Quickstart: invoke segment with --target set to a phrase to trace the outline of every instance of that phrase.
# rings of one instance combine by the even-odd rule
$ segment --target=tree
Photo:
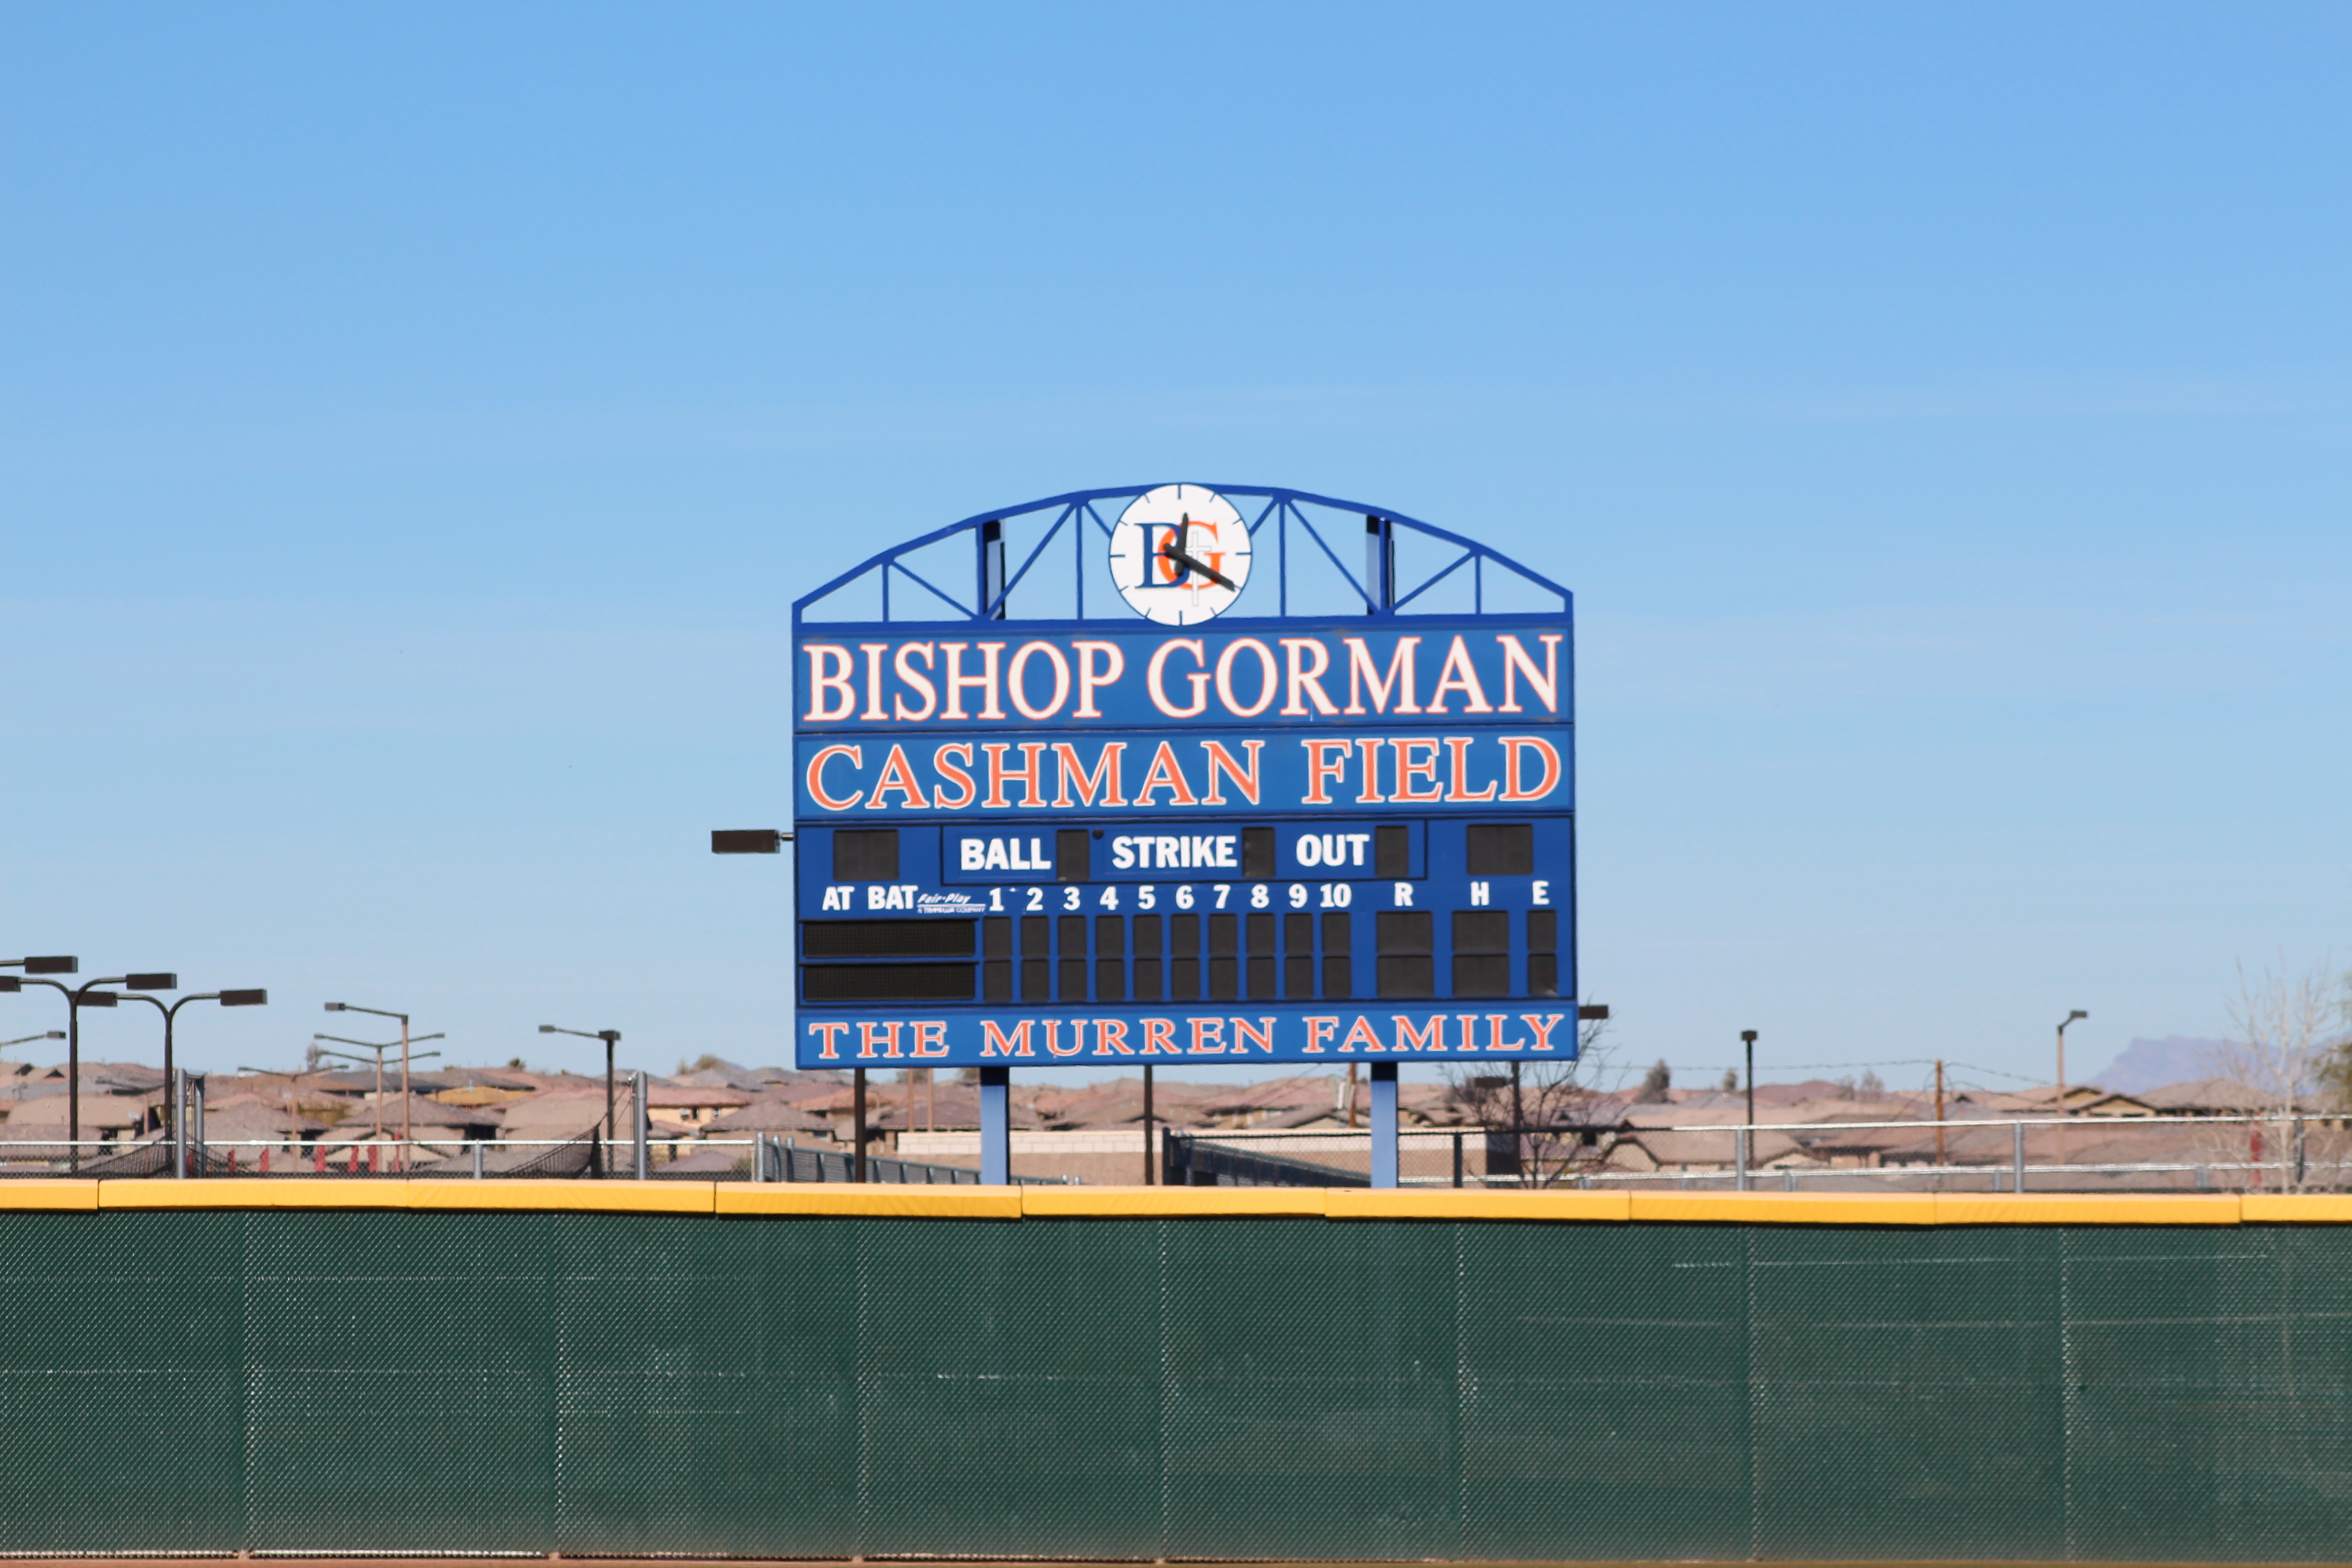
[[[1574,1061],[1546,1060],[1514,1063],[1508,1074],[1481,1073],[1465,1065],[1447,1068],[1449,1092],[1468,1122],[1486,1130],[1486,1171],[1490,1177],[1517,1174],[1522,1186],[1552,1186],[1570,1179],[1578,1152],[1591,1140],[1598,1091],[1591,1085],[1606,1077],[1611,1063],[1604,1041],[1608,1021],[1588,1020],[1579,1024],[1579,1056]]]
[[[1649,1068],[1635,1097],[1635,1103],[1662,1103],[1669,1100],[1671,1086],[1671,1068],[1662,1057]]]
[[[1736,1093],[1739,1088],[1739,1074],[1736,1068],[1727,1068],[1718,1087],[1720,1091],[1726,1093]]]
[[[2345,982],[2328,960],[2300,973],[2289,973],[2283,955],[2277,967],[2250,977],[2241,961],[2236,995],[2228,1005],[2233,1038],[2207,1052],[2210,1074],[2242,1085],[2266,1119],[2245,1130],[2242,1147],[2237,1127],[2220,1136],[2233,1156],[2242,1151],[2255,1166],[2276,1164],[2275,1175],[2258,1168],[2249,1173],[2249,1185],[2275,1184],[2280,1192],[2319,1184],[2314,1163],[2340,1169],[2345,1152],[2340,1131],[2320,1130],[2321,1149],[2314,1151],[2304,1118],[2315,1111],[2352,1106],[2352,1037]],[[2260,1152],[2267,1133],[2270,1149]]]

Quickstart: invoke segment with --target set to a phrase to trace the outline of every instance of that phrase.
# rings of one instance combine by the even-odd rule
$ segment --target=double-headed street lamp
[[[410,1134],[407,1103],[409,1097],[409,1074],[410,1016],[404,1013],[369,1008],[339,1002],[327,1002],[324,1009],[331,1013],[352,1012],[398,1019],[402,1031],[402,1071],[401,1083],[404,1098],[404,1116],[403,1137],[404,1144]],[[379,1082],[378,1098],[381,1101],[381,1086]]]
[[[96,988],[118,984],[131,992],[177,990],[177,975],[164,972],[135,973],[121,976],[96,978],[77,987],[37,976],[42,973],[78,973],[78,960],[71,957],[31,958],[0,963],[0,968],[22,967],[26,974],[0,976],[0,993],[17,992],[27,983],[56,990],[67,998],[68,1008],[68,1171],[78,1172],[79,1157],[79,1012],[86,1007],[112,1007],[119,1005],[120,995]]]
[[[607,1112],[604,1145],[599,1149],[598,1170],[601,1175],[609,1158],[609,1150],[617,1138],[614,1049],[622,1036],[619,1030],[578,1031],[550,1025],[541,1025],[538,1031],[543,1034],[559,1034],[604,1041],[605,1048],[605,1075],[607,1096]]]
[[[436,1051],[410,1056],[410,1046],[446,1037],[439,1032],[410,1039],[404,1027],[402,1040],[395,1042],[368,1042],[314,1033],[313,1041],[325,1040],[353,1046],[374,1052],[375,1080],[376,1134],[380,1139],[383,1132],[382,1098],[383,1090],[383,1053],[397,1046],[402,1051],[402,1083],[404,1097],[403,1147],[409,1141],[409,1062],[437,1058],[443,1053]],[[318,1054],[366,1065],[370,1058],[352,1057],[345,1053],[321,1050]],[[340,1010],[364,1011],[368,1009],[351,1008]]]
[[[192,1002],[211,1000],[230,1007],[268,1005],[267,989],[250,988],[185,995],[167,1005],[152,995],[133,994],[127,999],[145,1001],[162,1012],[165,1025],[163,1063],[165,1089],[164,1110],[164,1131],[167,1138],[172,1131],[176,1110],[176,1096],[173,1091],[174,1063],[174,1026],[177,1010]]]

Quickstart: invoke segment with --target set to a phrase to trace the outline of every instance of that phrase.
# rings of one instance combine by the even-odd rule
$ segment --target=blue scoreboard
[[[971,518],[877,557],[795,605],[796,1057],[803,1068],[1562,1059],[1576,1054],[1571,599],[1566,591],[1465,538],[1372,508],[1292,491],[1188,484],[1085,492]]]

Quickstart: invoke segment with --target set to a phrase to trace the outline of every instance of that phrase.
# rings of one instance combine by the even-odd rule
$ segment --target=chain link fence
[[[1817,1192],[2352,1192],[2352,1120],[2336,1114],[2031,1118],[1641,1125],[1512,1129],[1507,1126],[1402,1130],[1398,1138],[1401,1186]],[[1163,1146],[1162,1180],[1169,1184],[1346,1186],[1368,1182],[1372,1134],[1368,1131],[1223,1131],[1178,1133],[1171,1129]]]

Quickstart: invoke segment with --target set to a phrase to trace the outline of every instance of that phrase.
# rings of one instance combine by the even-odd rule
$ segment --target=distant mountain
[[[2084,1080],[2113,1092],[2134,1094],[2173,1083],[2201,1079],[2214,1076],[2213,1054],[2226,1045],[2221,1040],[2169,1036],[2160,1039],[2135,1038],[2109,1066]]]

